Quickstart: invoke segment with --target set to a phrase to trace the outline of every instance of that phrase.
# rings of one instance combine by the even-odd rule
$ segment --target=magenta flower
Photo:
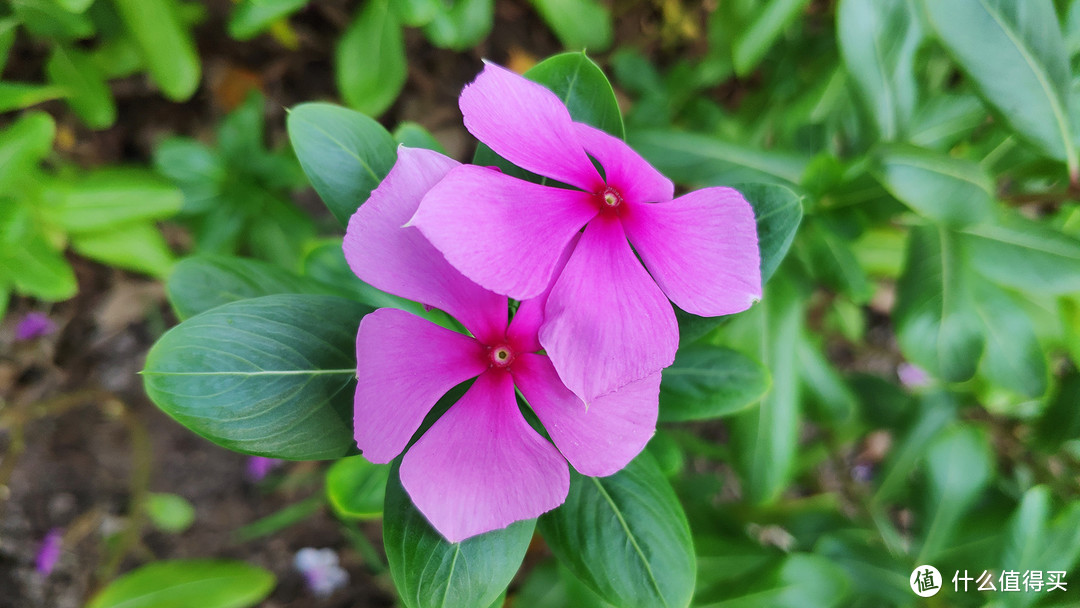
[[[56,325],[48,316],[43,313],[37,312],[30,312],[16,325],[15,336],[16,340],[23,341],[31,340],[48,335],[55,331]]]
[[[617,472],[639,453],[655,430],[660,374],[656,372],[593,401],[588,407],[562,384],[549,358],[542,354],[538,334],[547,293],[522,303],[508,324],[508,300],[466,279],[413,227],[404,227],[427,191],[460,164],[435,152],[400,147],[397,164],[364,205],[351,218],[344,242],[345,256],[356,275],[376,288],[438,308],[459,320],[472,336],[457,333],[402,310],[380,309],[363,318],[357,336],[358,382],[355,398],[355,438],[364,455],[374,463],[387,463],[403,451],[437,400],[457,384],[476,378],[466,393],[407,450],[400,467],[401,482],[420,512],[451,542],[537,516],[560,505],[568,494],[569,480],[567,461],[584,475],[603,476]],[[520,391],[551,437],[554,446],[531,427],[518,409],[515,387]]]
[[[253,481],[260,481],[266,477],[270,472],[282,465],[284,461],[279,459],[257,456],[252,456],[247,459],[246,468],[247,477]]]
[[[59,528],[51,528],[42,541],[36,556],[35,565],[36,571],[42,575],[47,576],[51,573],[59,559],[62,547],[62,530]]]
[[[673,200],[673,185],[622,141],[588,125],[574,122],[565,106],[551,91],[492,63],[463,92],[459,101],[467,129],[501,156],[527,170],[568,185],[572,188],[537,185],[480,166],[457,166],[425,196],[409,225],[415,225],[458,271],[485,288],[521,300],[536,297],[552,285],[538,337],[566,385],[587,402],[672,364],[678,343],[678,327],[669,299],[687,312],[707,317],[743,311],[761,296],[760,264],[754,212],[739,192],[729,188],[704,188]],[[560,274],[560,260],[569,253],[569,260]],[[590,158],[597,160],[604,173],[599,173]]]

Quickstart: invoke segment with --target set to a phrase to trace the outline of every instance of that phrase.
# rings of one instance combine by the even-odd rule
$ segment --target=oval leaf
[[[268,596],[276,584],[275,576],[266,570],[241,562],[217,560],[175,560],[152,563],[135,570],[114,581],[90,601],[86,608],[189,608],[194,605],[203,608],[243,608],[256,605]]]
[[[174,6],[167,0],[112,0],[127,29],[138,45],[147,69],[166,97],[175,101],[188,100],[198,87],[200,80],[200,64],[191,32],[185,29]]]
[[[1011,213],[998,224],[973,227],[959,234],[963,246],[969,252],[972,265],[979,273],[1002,285],[1026,291],[1055,295],[1080,293],[1080,240],[1040,223]]]
[[[179,495],[167,493],[150,493],[147,498],[146,509],[148,515],[155,526],[161,530],[174,533],[184,532],[193,523],[196,516],[194,506],[188,501]]]
[[[392,576],[402,601],[409,608],[453,608],[461,606],[490,606],[499,598],[517,572],[533,534],[535,520],[520,521],[506,528],[475,536],[458,543],[449,543],[433,528],[416,508],[400,483],[398,472],[399,462],[395,462],[386,486],[383,529],[384,544]]]
[[[438,47],[461,51],[466,50],[476,45],[487,36],[493,26],[494,0],[441,0],[442,7],[424,28],[424,32],[431,43]]]
[[[387,482],[390,471],[390,465],[370,463],[363,455],[338,460],[326,472],[326,487],[327,497],[335,512],[342,517],[364,519],[379,517],[382,513]]]
[[[752,405],[768,390],[770,382],[768,372],[761,364],[738,352],[727,348],[709,345],[695,345],[680,349],[673,364],[663,370],[660,392],[660,421],[700,420],[718,417],[733,413]]]
[[[650,454],[643,452],[620,472],[604,478],[585,477],[571,470],[571,487],[565,504],[539,518],[539,529],[557,557],[582,581],[607,601],[623,608],[684,607],[689,605],[694,589],[696,569],[695,556],[688,522],[677,497]]]
[[[102,74],[89,55],[77,50],[57,45],[45,65],[45,70],[50,82],[66,90],[67,103],[90,128],[101,129],[111,126],[116,120],[116,107],[110,90]]]
[[[991,179],[978,163],[907,145],[887,145],[878,149],[876,171],[878,179],[891,194],[923,216],[953,226],[962,226],[977,223],[990,215],[994,206],[994,187]]]
[[[248,40],[270,27],[273,22],[286,17],[307,5],[308,0],[242,0],[233,11],[228,24],[229,35],[239,40]]]
[[[232,450],[255,455],[298,460],[338,458],[355,450],[351,425],[356,364],[354,339],[361,318],[372,309],[358,303],[337,297],[280,294],[229,303],[188,319],[162,336],[149,352],[143,373],[146,392],[161,409],[199,435]]]
[[[989,445],[984,434],[976,428],[962,426],[948,430],[929,447],[926,453],[926,467],[929,484],[930,509],[926,516],[924,542],[915,563],[930,563],[946,549],[964,515],[971,507],[993,476],[993,462]]]
[[[306,103],[292,109],[286,122],[290,140],[303,169],[319,196],[342,225],[347,225],[349,219],[391,169],[396,160],[396,144],[388,132],[377,122],[365,115],[342,107],[323,103]]]
[[[339,40],[335,57],[337,83],[343,97],[349,106],[372,116],[380,115],[393,104],[405,82],[407,74],[405,49],[401,28],[394,12],[390,8],[388,0],[370,0],[358,13],[355,19]]]
[[[604,51],[611,45],[613,36],[611,18],[608,9],[594,0],[531,0],[533,5],[544,20],[552,29],[564,47],[571,49],[590,50],[596,52]]]
[[[78,180],[55,190],[56,206],[48,211],[52,220],[70,233],[93,232],[143,220],[157,220],[170,217],[180,210],[184,201],[181,190],[151,172],[137,169],[109,168],[95,171]]]

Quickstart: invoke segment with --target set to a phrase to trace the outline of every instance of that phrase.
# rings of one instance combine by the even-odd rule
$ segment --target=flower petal
[[[355,274],[364,281],[381,290],[443,310],[461,322],[475,335],[483,340],[501,337],[506,328],[507,314],[505,298],[490,292],[470,281],[448,263],[441,253],[428,242],[417,228],[402,228],[416,210],[425,193],[459,163],[434,151],[399,147],[397,161],[389,174],[350,220],[343,244],[345,256]]]
[[[418,228],[455,268],[485,288],[521,300],[537,296],[549,286],[561,255],[569,242],[598,211],[590,195],[579,191],[538,185],[484,167],[462,166],[451,171],[427,193],[410,223]]]
[[[605,476],[615,473],[641,452],[655,431],[658,414],[658,399],[661,374],[657,372],[595,399],[588,407],[563,385],[549,358],[542,355],[528,353],[518,356],[511,368],[515,383],[543,424],[556,446],[577,471],[586,476]]]
[[[354,436],[365,457],[375,463],[387,463],[403,450],[434,404],[449,390],[458,384],[482,373],[488,366],[484,347],[474,339],[441,327],[405,311],[394,309],[380,309],[367,315],[360,323],[357,338],[357,385],[354,403]]]
[[[482,73],[462,91],[459,102],[466,128],[476,137],[510,162],[532,172],[593,192],[603,188],[603,182],[577,139],[572,119],[564,103],[549,89],[497,65],[487,63]]]
[[[507,329],[506,336],[516,352],[534,352],[542,349],[539,339],[538,332],[544,321],[544,312],[550,292],[554,285],[554,280],[546,290],[536,297],[521,302]],[[561,255],[554,272],[556,277],[561,273],[567,262],[580,237],[579,232],[572,239]]]
[[[617,189],[626,201],[643,203],[648,202],[670,201],[674,195],[674,184],[657,170],[622,140],[592,126],[582,123],[573,123],[579,139],[587,152],[597,160],[603,168],[607,184]]]
[[[762,296],[759,249],[753,209],[738,191],[730,188],[705,188],[664,203],[627,205],[621,217],[626,232],[645,265],[668,297],[683,310],[700,316],[718,316],[744,311]]]
[[[590,222],[550,294],[545,311],[546,320],[540,331],[540,340],[565,385],[590,405],[596,398],[656,372],[672,363],[678,343],[678,329],[671,305],[635,256],[617,219],[602,215]]]
[[[457,542],[474,535],[505,527],[517,521],[534,518],[562,504],[569,490],[569,471],[565,460],[553,446],[534,431],[524,419],[517,406],[512,379],[508,373],[494,370],[481,375],[463,397],[444,414],[412,447],[403,458],[400,473],[402,483],[417,507],[450,542]]]

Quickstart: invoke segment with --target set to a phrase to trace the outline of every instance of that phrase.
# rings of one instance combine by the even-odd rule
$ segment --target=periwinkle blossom
[[[266,477],[270,472],[282,465],[284,461],[279,459],[257,456],[250,456],[246,463],[246,469],[247,477],[253,481],[260,481]]]
[[[35,568],[37,572],[44,576],[48,576],[54,568],[60,557],[62,548],[62,530],[59,528],[51,528],[42,541],[36,556],[35,563]]]
[[[349,579],[348,572],[340,567],[338,555],[334,550],[329,548],[317,549],[310,547],[306,547],[299,550],[294,557],[294,566],[302,574],[309,589],[318,597],[327,597],[331,595],[338,589],[345,586]]]
[[[522,303],[508,323],[508,299],[467,280],[413,227],[403,227],[427,191],[460,164],[436,152],[400,147],[397,164],[350,220],[344,243],[345,257],[359,278],[379,289],[442,310],[458,320],[472,335],[461,334],[399,309],[380,309],[363,318],[357,336],[358,382],[355,398],[355,438],[365,457],[376,463],[388,463],[404,450],[437,400],[455,386],[475,377],[472,386],[406,452],[400,466],[400,480],[415,505],[451,543],[539,515],[563,503],[569,488],[568,462],[584,475],[603,476],[617,472],[639,453],[655,430],[660,376],[657,371],[587,405],[562,384],[549,358],[542,354],[538,334],[547,293]],[[549,434],[554,445],[532,429],[517,407],[516,386]],[[588,334],[579,337],[587,346],[594,341]]]
[[[672,364],[678,344],[678,327],[669,299],[685,311],[706,317],[741,312],[761,297],[760,261],[753,209],[737,190],[719,187],[705,188],[673,199],[674,185],[621,140],[589,125],[574,122],[564,104],[550,90],[498,66],[491,64],[461,93],[460,106],[468,131],[518,167],[571,186],[567,188],[534,184],[484,167],[464,165],[456,168],[426,194],[410,224],[416,226],[458,271],[487,289],[522,301],[550,290],[538,337],[566,386],[587,402]],[[569,253],[569,260],[559,273],[560,261]]]
[[[29,312],[17,325],[15,331],[15,339],[21,341],[27,341],[48,335],[55,331],[56,325],[48,316],[40,312]]]

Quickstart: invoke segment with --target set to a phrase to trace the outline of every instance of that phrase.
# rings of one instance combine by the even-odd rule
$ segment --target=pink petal
[[[517,357],[512,368],[514,381],[560,451],[577,471],[586,476],[607,476],[620,470],[642,450],[655,432],[658,410],[658,399],[661,376],[659,372],[628,384],[615,391],[594,399],[588,407],[563,385],[549,358],[542,355],[527,353]]]
[[[565,385],[588,403],[631,382],[647,377],[672,363],[678,343],[678,330],[672,306],[635,256],[628,243],[620,223],[613,216],[602,215],[590,222],[551,292],[545,311],[546,320],[540,331],[540,340]]]
[[[463,90],[459,102],[466,128],[476,137],[510,162],[529,171],[593,192],[603,189],[603,182],[577,139],[571,116],[562,101],[548,89],[497,65],[486,63],[483,72]]]
[[[403,459],[400,471],[402,484],[417,507],[448,541],[457,542],[474,535],[505,527],[517,521],[534,518],[562,504],[568,494],[569,474],[566,462],[556,449],[533,430],[518,411],[512,378],[505,371],[491,371],[481,375],[458,403],[454,405],[412,446]]]
[[[441,327],[405,311],[394,309],[380,309],[364,317],[360,324],[357,337],[357,384],[354,406],[354,436],[365,457],[374,463],[386,463],[401,453],[432,407],[447,391],[462,382],[480,374],[488,367],[485,348],[474,339]]]
[[[522,300],[537,296],[549,286],[561,255],[569,242],[598,211],[591,195],[579,191],[538,185],[485,168],[473,166],[462,166],[453,170],[427,193],[410,223],[418,228],[455,268],[483,287]]]
[[[597,160],[603,168],[607,184],[617,189],[626,201],[639,202],[654,202],[671,200],[674,194],[674,184],[653,167],[622,140],[589,125],[575,122],[574,126],[579,139],[587,152]]]
[[[745,310],[761,297],[762,292],[758,243],[753,209],[738,191],[730,188],[705,188],[664,203],[627,205],[620,217],[627,234],[645,265],[668,297],[683,310],[700,316],[714,316],[730,314]]]
[[[486,290],[470,281],[453,268],[416,228],[403,227],[416,211],[425,193],[459,163],[433,151],[399,147],[398,160],[386,178],[351,218],[344,240],[344,254],[351,268],[360,279],[381,290],[443,310],[461,322],[475,335],[485,341],[501,337],[506,328],[507,314],[505,298]]]
[[[543,293],[534,298],[521,302],[511,321],[506,333],[506,337],[516,352],[534,352],[542,349],[539,339],[538,332],[544,320],[544,312],[550,292],[554,285],[554,280]],[[565,266],[580,237],[580,232],[572,238],[569,245],[565,248],[556,265],[554,275],[557,277]]]

